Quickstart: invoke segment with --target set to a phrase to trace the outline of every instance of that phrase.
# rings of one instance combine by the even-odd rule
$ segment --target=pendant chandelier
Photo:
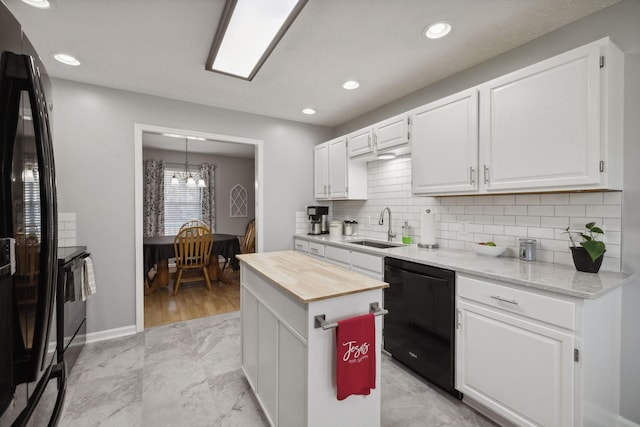
[[[204,179],[196,174],[195,175],[191,172],[188,161],[188,138],[185,138],[185,165],[184,172],[175,172],[171,180],[171,185],[179,185],[181,181],[185,183],[187,187],[196,187],[205,188],[206,186]]]

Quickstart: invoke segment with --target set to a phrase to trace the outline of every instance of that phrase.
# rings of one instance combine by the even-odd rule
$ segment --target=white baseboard
[[[640,424],[638,424],[621,416],[618,416],[618,420],[617,425],[619,427],[640,427]]]
[[[88,333],[86,337],[86,344],[117,338],[132,335],[136,333],[136,324],[128,326],[117,328],[96,332]]]

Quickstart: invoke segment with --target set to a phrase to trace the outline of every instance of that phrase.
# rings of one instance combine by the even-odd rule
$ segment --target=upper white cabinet
[[[410,118],[408,112],[379,122],[371,126],[351,133],[347,135],[348,153],[350,158],[357,158],[362,161],[368,161],[375,160],[377,155],[392,152],[396,155],[402,155],[410,152]]]
[[[373,132],[371,128],[365,128],[352,133],[347,136],[348,144],[348,151],[349,157],[354,157],[364,155],[373,152]]]
[[[408,114],[402,114],[374,124],[373,128],[375,149],[377,154],[383,153],[390,149],[397,148],[403,146],[408,148],[410,140],[410,118]]]
[[[622,116],[623,53],[606,38],[501,77],[479,86],[480,98],[480,146],[483,187],[487,192],[506,190],[581,189],[621,189]]]
[[[430,193],[455,193],[476,191],[478,187],[478,92],[474,88],[422,106],[412,112],[412,189],[415,194]]]
[[[415,194],[433,195],[549,191],[622,189],[623,54],[607,37],[589,44],[495,79],[471,89],[421,107],[412,112],[412,187]]]
[[[322,144],[315,146],[314,193],[316,199],[366,199],[367,195],[367,187],[366,164],[353,164],[347,160],[347,141],[346,137],[340,137]]]

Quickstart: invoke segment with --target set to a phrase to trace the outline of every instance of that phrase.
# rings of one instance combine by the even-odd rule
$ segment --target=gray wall
[[[264,236],[264,251],[290,249],[295,226],[295,212],[307,203],[313,190],[313,145],[330,138],[332,132],[326,128],[226,110],[58,79],[53,79],[53,140],[57,175],[59,212],[76,212],[78,243],[87,245],[94,258],[98,293],[88,301],[88,331],[93,332],[135,325],[134,194],[134,123],[138,123],[264,140]]]
[[[607,36],[626,54],[625,93],[626,100],[625,117],[625,160],[622,227],[622,260],[623,270],[640,276],[640,190],[640,169],[638,163],[640,156],[640,98],[639,94],[640,76],[637,55],[640,51],[640,0],[626,0],[537,39],[527,44],[457,74],[343,124],[334,129],[334,137],[342,135],[448,95],[455,93],[504,74],[598,39]],[[638,302],[640,283],[636,282],[625,289],[622,317],[622,331],[621,414],[628,419],[640,424],[640,407],[637,403],[640,395],[640,372],[636,363],[640,358],[640,334],[638,330],[640,323],[640,309],[629,304],[632,295]]]
[[[227,234],[244,235],[247,223],[255,216],[255,160],[251,159],[194,153],[190,152],[188,157],[190,165],[199,165],[203,163],[216,164],[215,177],[216,232]],[[230,190],[237,184],[243,185],[247,191],[248,201],[248,214],[246,218],[236,217],[230,217]],[[185,160],[185,152],[178,152],[143,148],[143,159],[164,160],[169,163],[184,164]]]

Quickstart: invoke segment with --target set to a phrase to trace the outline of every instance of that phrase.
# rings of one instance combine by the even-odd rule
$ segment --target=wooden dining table
[[[175,257],[174,244],[175,236],[164,236],[144,237],[143,242],[144,276],[145,294],[150,294],[162,286],[168,286],[169,280],[168,259]],[[239,269],[239,262],[235,256],[241,252],[238,237],[234,235],[213,233],[214,239],[208,272],[210,280],[219,280],[229,284],[231,281],[223,269],[220,268],[218,261],[218,256],[222,256],[226,259],[224,265],[230,265],[234,271]],[[156,275],[151,279],[149,279],[149,272],[155,265],[157,266]]]

